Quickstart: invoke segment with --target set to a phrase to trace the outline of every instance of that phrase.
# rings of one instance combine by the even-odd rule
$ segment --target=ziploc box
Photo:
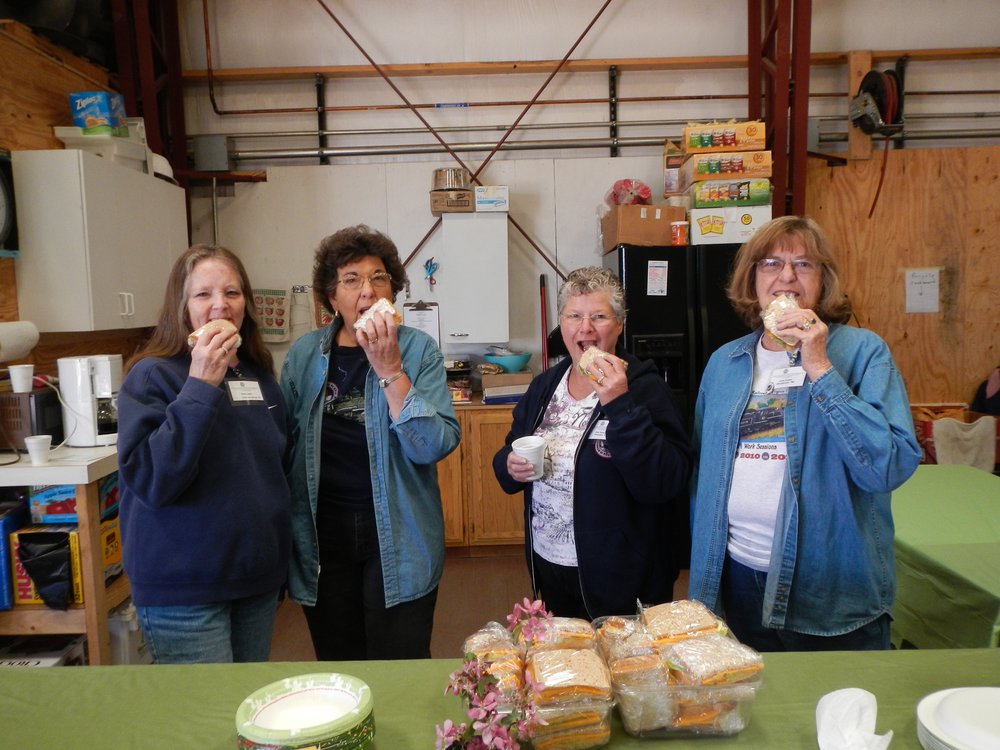
[[[770,205],[758,206],[693,209],[689,210],[690,232],[690,245],[743,243],[747,241],[754,232],[771,219],[772,210]]]
[[[80,128],[84,134],[92,135],[99,134],[128,137],[128,126],[123,98],[120,94],[114,92],[94,91],[69,93],[69,101],[74,125]]]
[[[76,525],[40,525],[24,527],[10,534],[10,557],[13,569],[14,597],[14,604],[43,604],[42,599],[38,596],[35,586],[20,560],[17,553],[22,537],[33,534],[67,534],[70,550],[70,573],[72,578],[73,604],[81,604],[85,601],[82,583],[82,560],[80,551],[79,532]],[[118,517],[101,522],[100,533],[105,582],[122,572],[121,553],[121,544]]]
[[[51,523],[61,524],[78,522],[76,507],[77,502],[76,485],[45,485],[29,487],[29,503],[32,523],[40,524]],[[114,514],[118,507],[119,501],[118,472],[113,472],[100,480],[98,484],[100,518],[105,519]]]
[[[27,503],[23,500],[0,502],[0,610],[9,610],[13,605],[13,578],[9,545],[9,534],[25,526],[28,522],[28,512]]]

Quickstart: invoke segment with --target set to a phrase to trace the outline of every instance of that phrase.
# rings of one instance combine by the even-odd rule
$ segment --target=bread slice
[[[530,650],[555,649],[572,649],[593,648],[595,644],[595,632],[591,623],[581,618],[575,618],[556,616],[546,619],[543,629],[533,635],[532,641],[524,643]]]
[[[527,657],[526,673],[537,687],[536,704],[547,705],[584,700],[612,700],[610,671],[595,649],[554,649],[533,652]]]
[[[373,318],[376,313],[383,313],[393,318],[398,326],[402,324],[403,320],[402,316],[394,307],[390,301],[385,298],[379,298],[371,307],[362,314],[354,324],[354,329],[362,329],[366,327],[367,322]]]
[[[725,631],[725,624],[698,600],[678,600],[645,608],[642,613],[642,620],[648,630],[653,636],[658,647],[698,635]]]
[[[578,363],[578,369],[580,374],[593,380],[596,382],[600,376],[593,373],[590,369],[596,358],[601,357],[606,357],[616,360],[621,363],[623,369],[627,369],[628,363],[618,358],[612,354],[607,353],[595,346],[590,346],[583,352]],[[595,366],[594,371],[598,370]]]
[[[684,685],[718,686],[750,681],[756,678],[763,669],[763,659],[758,652],[732,638],[719,634],[708,634],[703,636],[692,638],[673,644],[664,654],[664,658],[678,683]]]
[[[762,319],[764,327],[770,336],[777,342],[787,349],[791,349],[795,347],[795,342],[787,342],[776,334],[777,319],[778,315],[783,312],[800,309],[796,299],[785,294],[779,294],[769,303],[762,313]]]
[[[188,335],[187,340],[187,345],[192,348],[196,344],[203,333],[213,331],[219,331],[227,334],[233,332],[237,332],[234,348],[238,348],[241,344],[242,340],[235,325],[227,319],[217,319],[209,321]]]

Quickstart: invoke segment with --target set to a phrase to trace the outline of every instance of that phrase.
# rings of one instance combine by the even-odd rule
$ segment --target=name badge
[[[264,403],[264,399],[260,385],[258,381],[252,380],[239,379],[237,380],[226,380],[225,382],[230,401],[233,406],[244,406],[255,405]]]
[[[786,390],[791,387],[799,387],[803,385],[806,375],[804,368],[800,366],[775,369],[771,373],[769,383],[769,392],[772,390]]]
[[[604,440],[606,436],[609,420],[603,419],[596,422],[590,434],[590,439],[599,440]]]

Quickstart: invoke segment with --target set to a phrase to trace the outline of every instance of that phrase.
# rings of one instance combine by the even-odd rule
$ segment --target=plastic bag
[[[651,203],[652,193],[650,187],[640,180],[627,178],[615,181],[612,187],[605,196],[605,202],[608,206],[623,205],[647,205]]]

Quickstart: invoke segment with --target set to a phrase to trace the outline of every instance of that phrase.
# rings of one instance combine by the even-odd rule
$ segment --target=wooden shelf
[[[217,172],[186,170],[177,170],[174,177],[181,183],[201,182],[200,183],[216,181],[218,183],[229,184],[239,182],[263,182],[267,180],[266,170],[261,170],[230,172]]]
[[[17,605],[13,609],[0,612],[0,635],[6,636],[15,635],[75,634],[87,632],[85,613],[87,603],[79,605],[73,605],[65,611],[56,610],[41,604],[29,604]],[[105,596],[106,606],[109,612],[130,597],[130,586],[127,577],[123,573],[107,584]]]

